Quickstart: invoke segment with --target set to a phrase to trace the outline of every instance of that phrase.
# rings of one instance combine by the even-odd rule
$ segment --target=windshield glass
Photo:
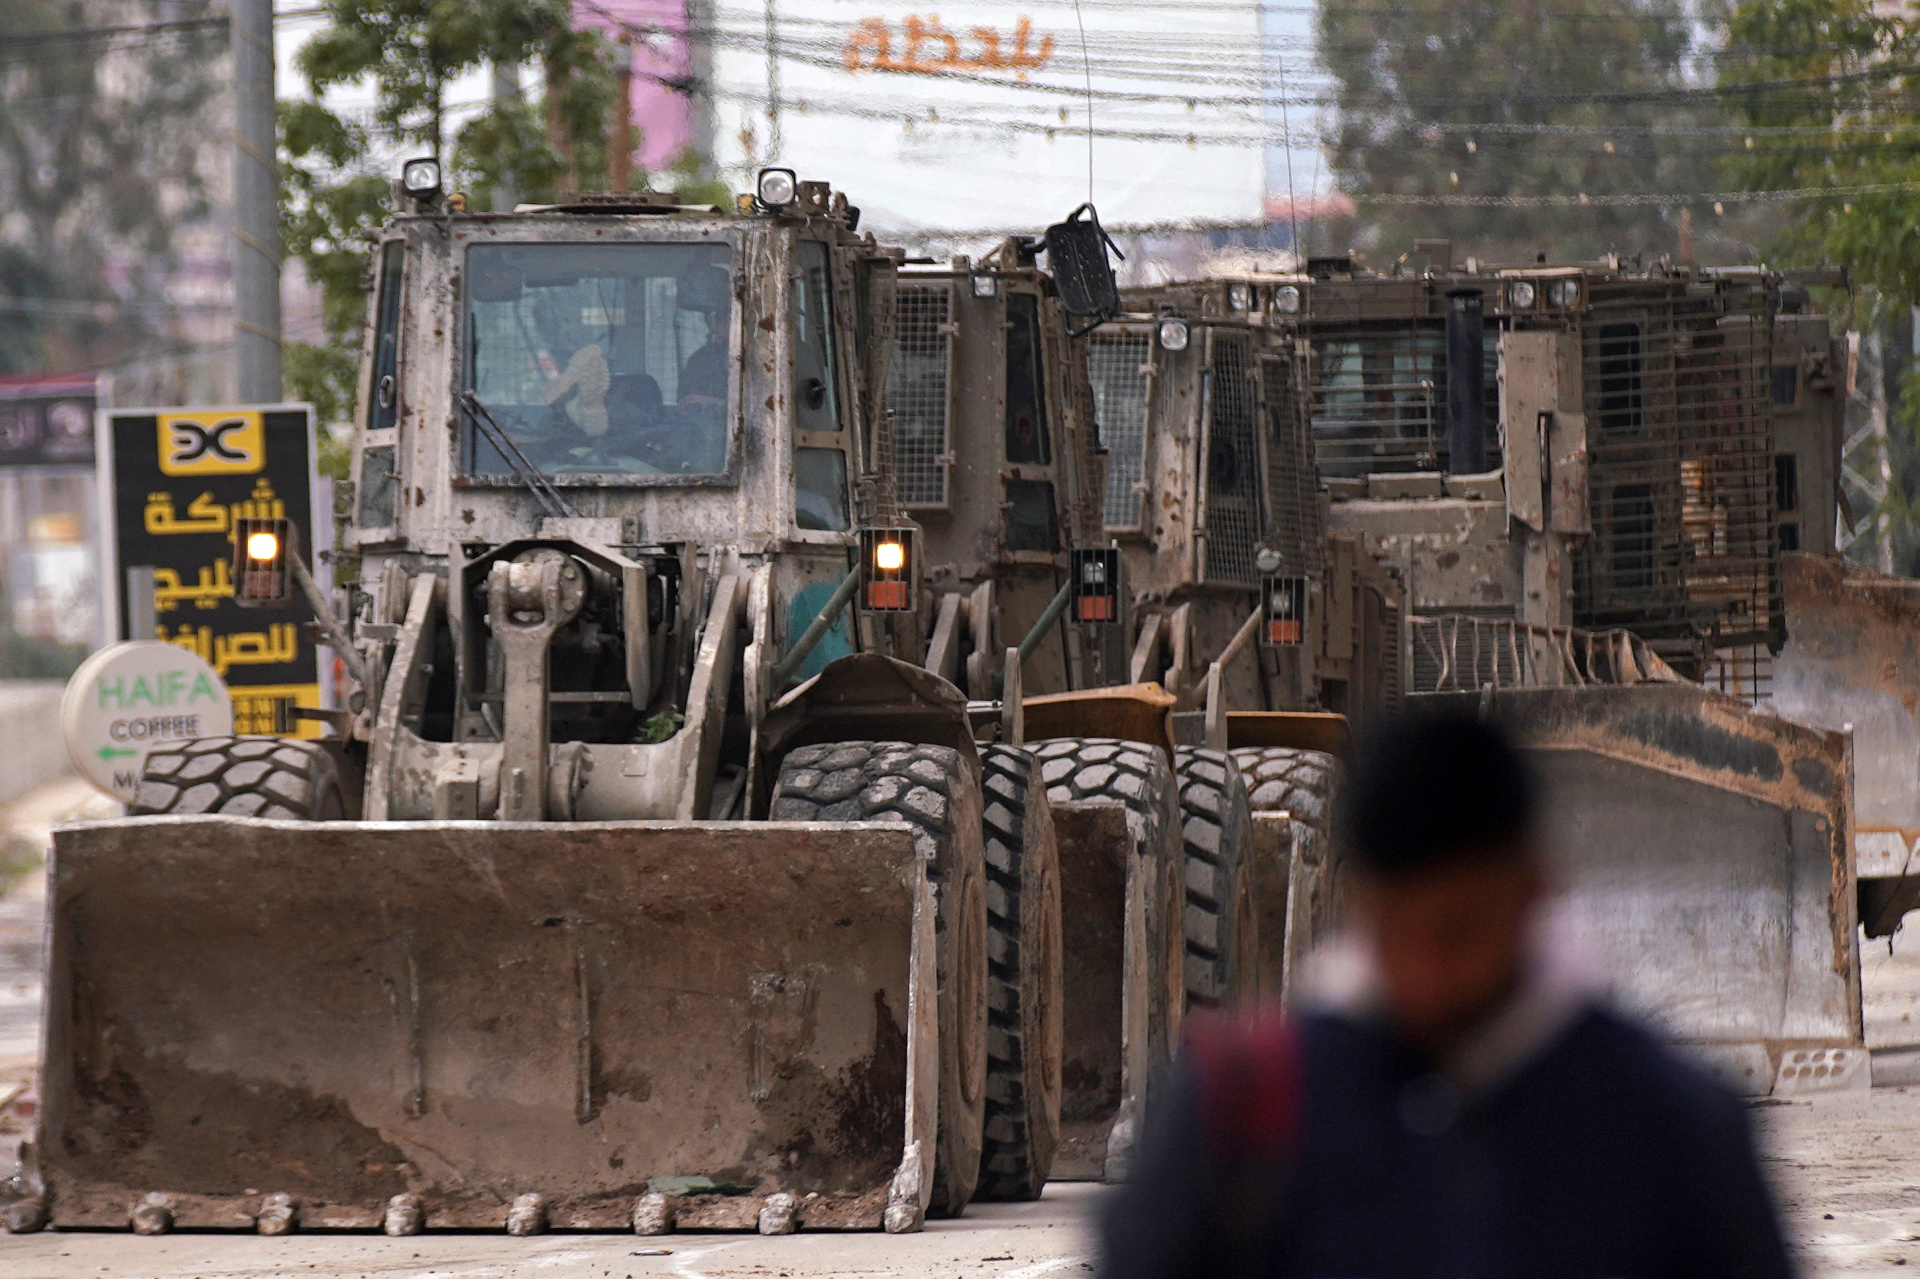
[[[530,465],[547,474],[576,473],[691,476],[721,474],[726,466],[733,251],[727,244],[475,245],[467,253],[468,388],[483,411],[466,413],[471,475],[507,475],[515,472],[493,437],[501,432]]]

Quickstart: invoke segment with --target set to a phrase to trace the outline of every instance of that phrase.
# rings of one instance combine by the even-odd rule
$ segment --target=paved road
[[[1054,1184],[1037,1204],[977,1206],[958,1222],[934,1222],[922,1235],[670,1236],[663,1239],[567,1234],[515,1240],[500,1234],[440,1234],[393,1240],[378,1236],[308,1234],[272,1239],[248,1235],[190,1234],[151,1239],[107,1232],[0,1237],[0,1274],[21,1279],[94,1279],[102,1275],[136,1275],[162,1279],[245,1279],[252,1276],[302,1275],[318,1279],[494,1279],[537,1274],[544,1279],[698,1279],[702,1276],[809,1279],[819,1276],[941,1276],[947,1279],[1074,1279],[1091,1273],[1086,1218],[1103,1189],[1085,1184]],[[1751,1113],[1793,1237],[1814,1276],[1920,1273],[1920,1086],[1757,1105]],[[41,877],[30,872],[0,897],[0,1099],[18,1082],[30,1080],[37,1044],[43,909]],[[1862,946],[1868,1038],[1875,1046],[1920,1043],[1920,934]],[[71,780],[42,788],[0,814],[0,841],[11,831],[31,842],[44,840],[47,824],[94,806],[93,792]],[[11,1148],[24,1126],[0,1109],[0,1177],[11,1169]],[[639,1255],[657,1245],[667,1255]]]

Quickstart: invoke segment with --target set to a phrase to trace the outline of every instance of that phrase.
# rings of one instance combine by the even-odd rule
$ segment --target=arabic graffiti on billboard
[[[121,581],[128,567],[153,568],[155,630],[150,637],[189,650],[208,662],[232,690],[236,732],[317,736],[318,723],[294,718],[293,707],[320,705],[316,653],[301,625],[309,616],[298,607],[243,608],[233,602],[232,530],[238,518],[289,518],[297,529],[312,530],[312,436],[310,410],[296,408],[116,411],[108,414],[113,461],[115,540]],[[122,635],[128,623],[122,592]]]
[[[1047,65],[1056,44],[1052,35],[1044,35],[1037,46],[1032,46],[1032,19],[1019,17],[1004,50],[1000,33],[992,27],[975,26],[967,33],[972,41],[971,50],[963,48],[961,38],[943,26],[938,16],[910,15],[902,23],[897,51],[892,26],[883,18],[874,17],[863,20],[849,36],[842,56],[846,70],[856,72],[864,69],[927,74],[1013,71],[1023,81],[1029,73]]]
[[[1277,61],[1263,35],[1262,7],[1253,0],[1162,0],[1161,4],[1095,4],[1082,16],[1068,0],[974,0],[930,6],[918,0],[768,0],[750,7],[722,8],[709,73],[701,75],[717,167],[745,191],[764,165],[792,169],[803,179],[828,181],[863,211],[862,225],[924,245],[924,236],[1033,234],[1091,198],[1106,224],[1117,228],[1255,226],[1263,224],[1271,107],[1279,90]]]

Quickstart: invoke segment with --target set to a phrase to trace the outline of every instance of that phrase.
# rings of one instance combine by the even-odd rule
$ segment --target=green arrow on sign
[[[102,746],[97,755],[104,760],[111,760],[116,758],[136,756],[138,752],[130,749],[120,749],[109,746]]]

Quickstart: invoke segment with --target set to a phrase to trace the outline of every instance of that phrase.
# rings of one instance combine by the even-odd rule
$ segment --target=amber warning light
[[[1265,593],[1265,613],[1264,640],[1267,645],[1287,647],[1303,644],[1307,599],[1307,580],[1303,575],[1267,578]]]
[[[292,522],[286,519],[244,517],[234,520],[234,601],[244,606],[269,606],[283,604],[291,597],[293,582],[288,556],[294,551]]]
[[[1110,624],[1119,621],[1121,562],[1118,547],[1078,548],[1071,551],[1070,560],[1073,607],[1072,617],[1077,623]]]
[[[909,528],[861,529],[862,562],[865,579],[862,594],[862,607],[868,612],[903,612],[913,610],[913,584],[917,579],[915,530]]]

